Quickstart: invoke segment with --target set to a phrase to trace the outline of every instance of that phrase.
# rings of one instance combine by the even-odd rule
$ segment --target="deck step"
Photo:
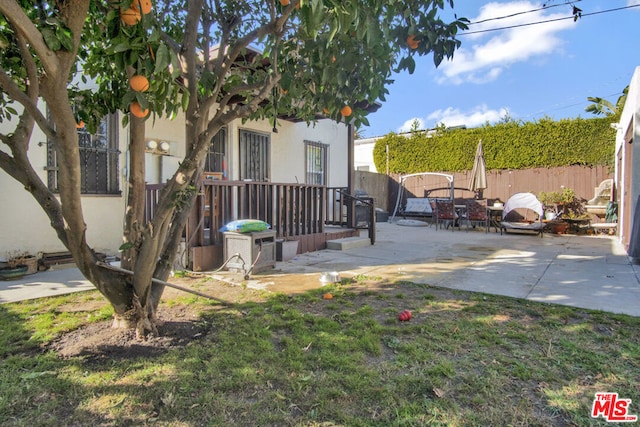
[[[326,242],[327,246],[327,249],[336,250],[345,250],[357,248],[366,246],[371,245],[371,241],[369,238],[361,237],[349,237],[339,239],[329,240]]]

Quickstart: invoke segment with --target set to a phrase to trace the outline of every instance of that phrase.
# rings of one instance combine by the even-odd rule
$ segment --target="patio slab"
[[[295,293],[324,286],[319,279],[322,272],[338,272],[343,279],[362,275],[391,281],[406,281],[461,290],[487,293],[569,306],[640,316],[640,266],[632,263],[614,236],[558,235],[545,234],[543,238],[531,235],[489,233],[479,230],[437,230],[433,227],[402,226],[395,223],[377,223],[376,244],[340,251],[326,250],[298,255],[287,262],[277,262],[276,268],[262,274],[253,275],[245,284],[250,287],[274,292]],[[37,273],[17,281],[0,282],[0,303],[93,289],[74,267]],[[223,279],[233,277],[232,273],[218,272],[211,276]]]

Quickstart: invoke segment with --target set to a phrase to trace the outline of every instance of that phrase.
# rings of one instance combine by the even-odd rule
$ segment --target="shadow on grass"
[[[98,342],[76,356],[61,358],[57,352],[45,351],[3,363],[3,396],[10,396],[0,413],[1,424],[46,425],[57,417],[70,425],[309,425],[590,425],[589,406],[596,391],[614,391],[636,403],[640,398],[636,383],[640,373],[636,356],[640,351],[636,318],[402,282],[380,283],[363,281],[356,283],[344,283],[291,296],[279,294],[260,302],[244,302],[226,309],[201,299],[189,300],[189,320],[169,319],[160,327],[161,336],[144,342]],[[187,314],[183,306],[161,305],[161,312]],[[401,322],[396,318],[402,309],[413,312],[411,321]],[[12,317],[9,326],[20,327],[24,318]],[[13,340],[28,342],[28,331]],[[332,299],[323,299],[324,293],[332,293]]]

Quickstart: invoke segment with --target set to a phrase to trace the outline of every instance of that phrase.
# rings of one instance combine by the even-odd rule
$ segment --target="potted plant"
[[[545,212],[545,219],[550,220],[559,219],[565,212],[566,208],[574,203],[576,199],[574,190],[563,186],[562,191],[541,192],[538,194],[538,198],[543,205]]]
[[[539,193],[538,197],[545,209],[545,217],[548,221],[548,227],[549,231],[559,234],[563,234],[567,232],[572,224],[575,232],[581,223],[590,220],[590,216],[585,212],[584,207],[580,200],[576,197],[574,189],[563,187],[562,191],[543,192]]]
[[[0,266],[0,278],[5,280],[18,278],[28,274],[34,274],[37,270],[37,260],[35,256],[31,255],[26,252],[16,253],[8,255],[5,261]]]

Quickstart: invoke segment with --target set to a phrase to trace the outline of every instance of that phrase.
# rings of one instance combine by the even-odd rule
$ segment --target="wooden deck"
[[[346,193],[346,188],[328,188],[324,186],[300,184],[210,180],[204,179],[185,230],[185,245],[188,249],[189,263],[194,271],[202,271],[215,269],[223,264],[223,233],[219,231],[228,222],[239,219],[257,219],[267,222],[276,233],[276,239],[298,240],[298,254],[325,249],[327,240],[358,236],[359,232],[353,225],[354,200]],[[147,185],[145,221],[151,220],[163,185]]]

